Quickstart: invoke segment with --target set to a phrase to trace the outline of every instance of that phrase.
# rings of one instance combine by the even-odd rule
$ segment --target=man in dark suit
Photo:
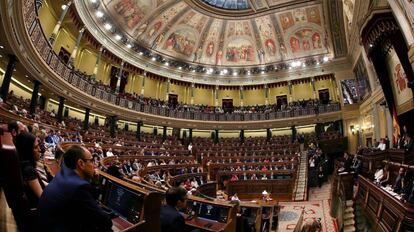
[[[184,218],[179,212],[178,209],[186,207],[187,197],[187,192],[184,188],[178,187],[173,187],[168,189],[165,196],[167,204],[162,206],[160,215],[161,227],[161,232],[182,232],[187,231]]]
[[[399,173],[397,177],[393,186],[393,191],[398,194],[403,192],[405,183],[405,170],[402,166],[399,170]]]
[[[63,156],[64,162],[60,171],[52,181],[45,189],[39,201],[38,211],[39,215],[39,231],[51,232],[88,231],[98,231],[103,232],[112,231],[112,222],[108,215],[104,213],[92,196],[92,186],[87,180],[93,178],[95,172],[92,155],[86,148],[76,145],[69,148]]]

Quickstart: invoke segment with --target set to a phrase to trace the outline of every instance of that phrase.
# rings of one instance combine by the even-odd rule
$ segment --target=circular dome
[[[207,4],[221,9],[232,10],[245,10],[250,8],[249,4],[247,0],[200,0],[203,2]]]
[[[120,58],[140,68],[171,78],[183,80],[194,80],[201,79],[210,84],[217,80],[221,82],[225,78],[234,84],[234,80],[241,79],[252,80],[251,75],[267,75],[267,73],[289,68],[292,61],[300,60],[301,68],[317,64],[326,55],[333,56],[329,45],[330,39],[324,19],[322,4],[313,2],[302,4],[292,0],[292,5],[277,5],[277,3],[263,3],[266,1],[255,1],[251,4],[246,0],[177,0],[173,1],[161,0],[118,0],[84,1],[76,0],[76,9],[87,27],[99,42]],[[224,10],[234,10],[226,16],[214,12]],[[247,11],[254,13],[241,17],[238,12]],[[171,68],[177,68],[173,73]]]

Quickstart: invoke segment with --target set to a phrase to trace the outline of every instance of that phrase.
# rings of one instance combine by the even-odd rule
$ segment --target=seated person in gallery
[[[411,136],[407,135],[406,134],[403,147],[406,152],[409,152],[413,150],[413,138],[412,140]]]
[[[346,151],[345,153],[344,151],[344,159],[343,166],[340,168],[338,170],[339,173],[346,172],[350,172],[351,170],[352,160]]]
[[[385,139],[382,138],[380,141],[380,142],[376,148],[379,150],[383,151],[387,148],[386,147]]]
[[[389,180],[389,173],[388,166],[384,165],[386,166],[380,166],[377,170],[374,175],[374,181],[376,184],[385,185]]]
[[[353,172],[354,171],[356,175],[360,174],[362,170],[362,162],[355,153],[353,160],[352,159],[352,164],[351,168]]]
[[[405,170],[402,166],[399,170],[399,173],[395,180],[395,181],[392,187],[394,192],[399,194],[402,193],[403,193],[405,186]]]

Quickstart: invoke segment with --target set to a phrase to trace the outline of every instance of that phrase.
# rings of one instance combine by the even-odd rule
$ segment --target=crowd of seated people
[[[211,113],[256,113],[265,113],[281,111],[289,111],[299,109],[310,109],[315,110],[316,114],[318,112],[317,107],[323,104],[319,99],[304,99],[279,105],[275,104],[271,105],[258,105],[238,107],[234,107],[231,109],[224,109],[221,107],[216,106],[198,105],[191,105],[183,103],[174,103],[167,101],[142,96],[135,93],[118,93],[118,97],[137,102],[138,103],[146,105],[150,105],[154,107],[165,108],[170,110],[174,110],[180,112],[188,112]],[[108,85],[104,85],[101,81],[97,81],[89,75],[87,75],[83,72],[75,71],[78,75],[86,81],[94,85],[98,88],[105,91],[115,93]],[[330,101],[324,104],[333,104],[336,102]]]
[[[410,203],[410,204],[414,205],[414,183],[413,172],[412,168],[407,167],[403,166],[399,166],[402,164],[396,164],[386,163],[381,166],[380,165],[374,175],[374,180],[373,178],[374,183],[388,191],[392,191],[393,193],[397,194],[399,200]],[[393,171],[397,171],[396,175],[393,175]]]

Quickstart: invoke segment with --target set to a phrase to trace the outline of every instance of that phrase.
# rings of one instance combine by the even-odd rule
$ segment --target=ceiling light
[[[152,57],[152,61],[156,61],[156,58],[154,57]]]
[[[127,44],[126,47],[128,48],[132,48],[132,45],[131,44]]]
[[[196,72],[195,68],[194,70],[193,68],[192,72]]]
[[[373,47],[373,44],[368,45],[371,47]]]
[[[0,45],[0,49],[4,49],[4,46]]]
[[[229,72],[227,71],[229,70],[225,69],[223,71],[224,74],[227,74]]]
[[[249,75],[252,73],[249,71],[246,73]]]
[[[96,14],[97,17],[100,18],[104,16],[104,13],[101,11],[97,11]]]
[[[239,73],[235,72],[234,71],[233,76],[237,76],[238,74]]]
[[[291,65],[289,68],[290,69],[292,69]]]
[[[112,27],[112,25],[108,23],[107,22],[104,26],[104,27],[106,30],[110,30]]]
[[[168,66],[169,66],[169,62],[166,62],[165,65]]]
[[[315,64],[319,65],[321,63],[319,61]]]
[[[26,78],[28,78],[28,75],[25,75]]]
[[[91,3],[96,3],[98,1],[96,0],[90,0]]]
[[[116,35],[115,36],[115,40],[119,41],[120,39],[121,41],[122,36],[118,34]]]
[[[65,4],[61,6],[61,9],[64,10],[67,8],[67,4],[66,6]]]
[[[327,62],[329,59],[326,55],[323,59],[324,62]]]
[[[2,58],[3,57],[0,53],[0,58]]]
[[[265,71],[261,71],[261,74],[265,74]]]
[[[139,55],[143,55],[143,52],[139,52]]]
[[[183,68],[180,66],[177,68],[181,70]]]
[[[306,66],[305,62],[303,65],[302,63],[302,67],[305,68]]]

